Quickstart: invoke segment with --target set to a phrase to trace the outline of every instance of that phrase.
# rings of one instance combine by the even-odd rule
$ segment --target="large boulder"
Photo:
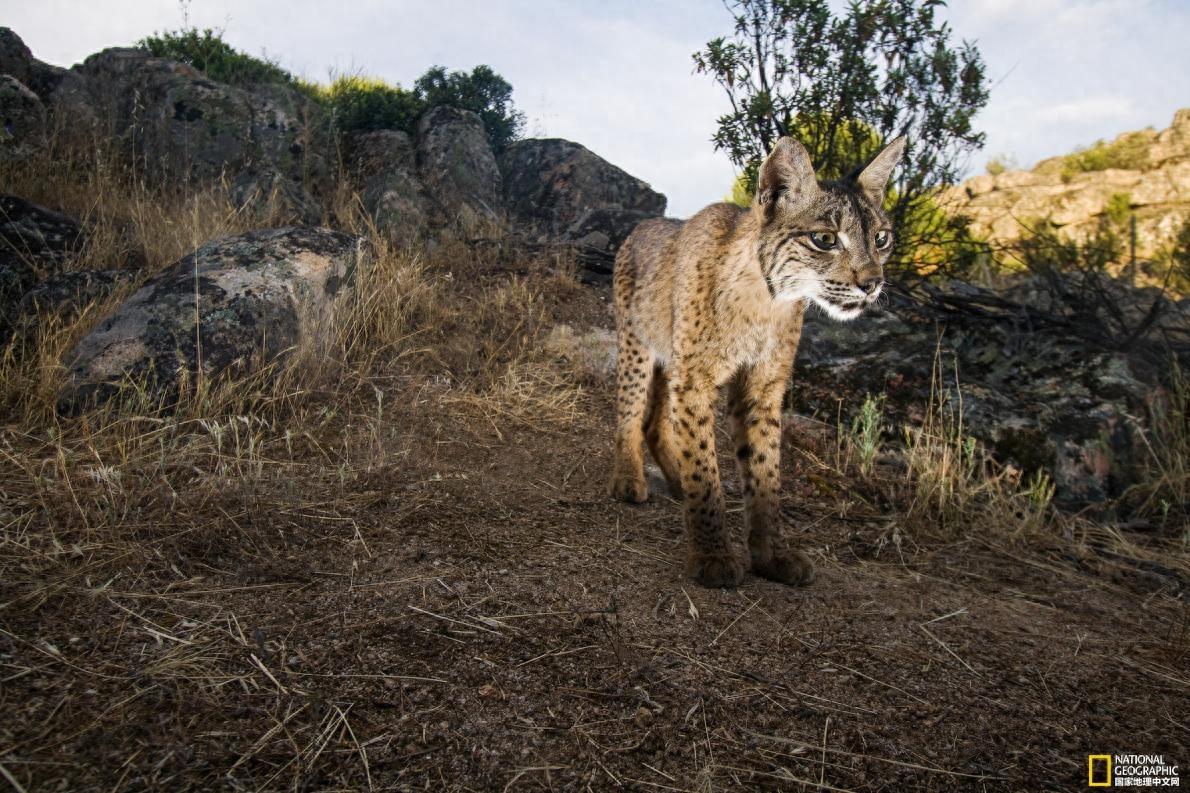
[[[150,280],[81,340],[66,360],[70,377],[58,400],[61,411],[71,413],[115,396],[128,381],[142,383],[148,392],[170,401],[185,382],[209,381],[226,373],[244,373],[299,352],[317,353],[339,308],[354,288],[356,268],[372,253],[365,240],[352,235],[323,228],[288,227],[254,232],[209,242]]]
[[[1043,470],[1053,478],[1058,502],[1071,506],[1101,502],[1121,495],[1136,479],[1145,456],[1140,424],[1153,390],[1141,372],[1145,365],[1124,352],[1107,351],[1077,338],[1050,333],[1031,333],[1012,322],[940,326],[908,310],[871,315],[851,323],[837,323],[816,311],[808,311],[790,395],[796,410],[834,422],[841,409],[845,423],[855,416],[867,395],[885,395],[885,414],[893,427],[921,421],[932,400],[944,400],[944,409],[961,418],[964,433],[979,439],[1001,459],[1029,472]]]
[[[512,143],[500,158],[506,206],[513,218],[548,239],[573,241],[608,250],[616,248],[640,220],[664,214],[667,199],[644,182],[594,154],[579,144],[560,139],[531,139]]]
[[[412,238],[424,231],[428,221],[427,214],[430,202],[426,189],[417,177],[417,162],[415,146],[407,133],[396,130],[378,130],[358,135],[351,140],[348,174],[354,186],[358,189],[365,208],[379,228],[398,238]]]
[[[0,74],[0,154],[7,157],[22,156],[31,148],[41,144],[46,130],[46,110],[40,98],[24,84],[11,75]]]
[[[438,222],[467,236],[481,234],[489,228],[503,225],[503,208],[500,171],[487,139],[483,123],[479,116],[469,111],[447,106],[439,106],[422,115],[417,127],[417,162],[420,179],[439,210]]]
[[[101,133],[119,139],[152,175],[182,181],[212,182],[249,173],[278,173],[296,180],[321,177],[328,171],[320,153],[329,147],[326,123],[317,105],[291,86],[268,85],[246,90],[210,80],[192,67],[131,48],[112,48],[91,56],[70,71],[74,79],[62,82],[49,97],[57,115],[76,112],[75,104],[88,103]]]

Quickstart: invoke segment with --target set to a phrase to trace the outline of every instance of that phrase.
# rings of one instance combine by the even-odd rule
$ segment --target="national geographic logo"
[[[1088,787],[1110,787],[1112,783],[1112,755],[1088,755]]]
[[[1087,757],[1088,787],[1140,787],[1144,788],[1161,787],[1181,787],[1177,764],[1166,763],[1163,755],[1119,754],[1121,755],[1093,754]]]

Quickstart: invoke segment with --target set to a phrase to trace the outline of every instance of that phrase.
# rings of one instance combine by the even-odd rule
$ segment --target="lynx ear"
[[[862,171],[856,178],[857,185],[875,202],[882,205],[884,201],[885,189],[893,170],[902,157],[906,144],[906,136],[900,136],[887,145]]]
[[[816,176],[806,149],[800,142],[790,137],[781,137],[760,168],[756,201],[769,212],[781,198],[796,206],[803,204],[819,192]]]

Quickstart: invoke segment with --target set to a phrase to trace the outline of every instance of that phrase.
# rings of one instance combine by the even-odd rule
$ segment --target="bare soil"
[[[430,377],[393,384],[383,423],[384,464],[347,471],[313,467],[304,476],[209,496],[204,525],[172,520],[169,508],[125,515],[122,526],[153,551],[92,570],[87,549],[63,545],[61,554],[79,556],[73,583],[30,601],[27,582],[0,583],[0,768],[16,790],[995,790],[1079,790],[1086,786],[1087,753],[1144,752],[1187,764],[1190,679],[1186,606],[1125,569],[1081,553],[1061,538],[1021,545],[995,539],[994,527],[971,527],[960,539],[914,536],[891,509],[876,509],[845,475],[824,472],[800,422],[788,422],[784,471],[788,524],[819,565],[815,583],[796,589],[751,577],[736,591],[703,590],[684,577],[680,506],[657,487],[646,506],[621,505],[605,497],[613,408],[611,383],[585,382],[577,415],[564,422],[546,422],[450,399],[451,388]],[[601,297],[583,291],[556,307],[554,319],[590,326],[610,325]],[[733,466],[724,458],[731,521],[742,522]]]

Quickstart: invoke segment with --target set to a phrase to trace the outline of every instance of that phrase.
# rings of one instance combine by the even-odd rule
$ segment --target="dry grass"
[[[1190,535],[1186,527],[1188,452],[1187,418],[1190,394],[1185,377],[1175,365],[1171,389],[1156,395],[1142,440],[1149,454],[1145,480],[1122,495],[1117,505],[1133,514],[1154,518],[1152,527],[1166,530],[1140,536],[1109,519],[1063,512],[1053,504],[1054,486],[1043,471],[1027,475],[1018,468],[995,460],[984,446],[964,429],[961,387],[953,393],[942,389],[941,354],[935,356],[931,396],[922,422],[903,427],[900,439],[889,438],[880,399],[869,397],[850,426],[837,426],[833,469],[836,475],[858,479],[896,512],[887,534],[898,545],[907,538],[919,544],[937,540],[980,543],[1064,575],[1072,574],[1067,562],[1076,557],[1084,567],[1101,570],[1105,579],[1135,576],[1138,571],[1151,577],[1155,589],[1177,593],[1190,577]]]
[[[1170,388],[1155,394],[1150,404],[1148,425],[1142,437],[1147,452],[1145,481],[1133,487],[1125,498],[1138,500],[1137,512],[1151,516],[1160,526],[1180,533],[1179,539],[1185,548],[1190,549],[1190,378],[1174,360],[1171,365]]]
[[[887,494],[886,500],[897,505],[899,523],[921,536],[957,538],[976,526],[992,529],[996,536],[1013,541],[1052,534],[1056,512],[1051,504],[1055,488],[1042,471],[1026,477],[1016,466],[1001,464],[964,428],[961,387],[952,393],[943,389],[940,350],[935,356],[930,399],[920,423],[902,427],[901,438],[889,438],[883,411],[883,397],[868,397],[849,427],[837,427],[834,463],[841,474],[851,473]]]
[[[942,360],[939,352],[935,357],[930,400],[921,426],[905,427],[905,462],[912,485],[905,509],[906,520],[956,536],[973,526],[987,526],[1014,540],[1043,534],[1051,526],[1054,486],[1042,471],[1027,478],[1015,466],[999,464],[964,427],[961,387],[952,394],[943,393],[941,372]]]
[[[330,212],[341,227],[369,238],[376,256],[357,272],[357,290],[318,351],[300,352],[234,381],[186,383],[168,412],[137,382],[128,381],[116,400],[75,420],[56,415],[55,397],[64,380],[63,356],[128,290],[70,316],[46,315],[3,351],[0,363],[0,611],[35,610],[66,593],[98,598],[119,580],[121,588],[158,587],[139,573],[165,559],[209,558],[228,546],[268,559],[272,542],[244,525],[245,514],[258,509],[292,510],[314,492],[332,512],[343,483],[382,467],[402,451],[392,415],[421,394],[442,392],[441,405],[491,417],[562,421],[574,415],[580,393],[538,348],[550,298],[574,284],[553,269],[483,284],[482,264],[463,246],[441,249],[434,260],[384,237],[366,218],[355,196],[340,192]],[[84,269],[140,260],[137,283],[211,239],[271,224],[271,218],[236,209],[220,188],[185,195],[156,191],[93,157],[88,162],[17,164],[3,174],[4,189],[81,217],[89,242],[67,268]],[[194,671],[203,642],[192,638],[172,647],[158,674],[206,680]]]

